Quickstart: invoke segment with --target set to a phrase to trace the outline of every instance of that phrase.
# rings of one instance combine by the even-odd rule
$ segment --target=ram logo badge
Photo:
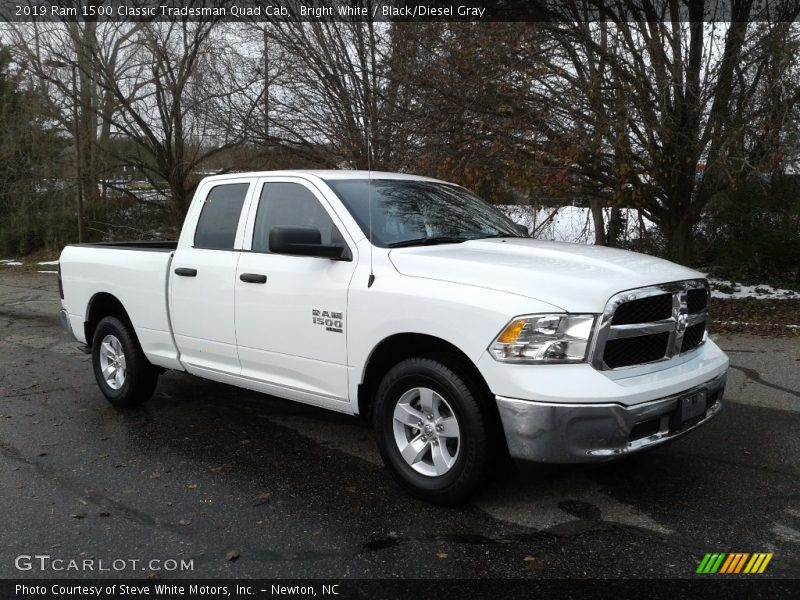
[[[327,331],[342,333],[343,331],[343,313],[339,312],[319,310],[320,309],[312,309],[312,322],[316,325],[324,326]]]

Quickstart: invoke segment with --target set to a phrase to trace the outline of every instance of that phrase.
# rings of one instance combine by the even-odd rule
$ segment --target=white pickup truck
[[[530,240],[505,216],[460,186],[428,178],[388,173],[348,171],[282,171],[213,176],[200,182],[177,243],[146,242],[69,245],[60,256],[60,277],[64,327],[91,351],[96,379],[102,393],[116,406],[133,406],[152,396],[159,375],[167,368],[372,420],[383,461],[411,494],[440,503],[461,502],[482,484],[501,455],[549,463],[603,461],[658,446],[700,426],[719,412],[728,366],[727,357],[707,336],[709,289],[702,274],[663,260],[617,249]]]

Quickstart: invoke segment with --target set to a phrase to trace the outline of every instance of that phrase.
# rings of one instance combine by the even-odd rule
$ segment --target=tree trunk
[[[80,132],[82,148],[81,160],[82,164],[81,168],[84,199],[88,204],[92,204],[98,199],[98,183],[99,179],[98,170],[97,143],[97,116],[95,108],[96,92],[95,88],[93,56],[96,52],[96,22],[89,21],[84,26],[84,31],[78,30],[78,44],[77,51],[79,80]]]
[[[265,145],[268,149],[270,144],[269,139],[270,101],[269,97],[270,89],[269,80],[270,72],[269,43],[268,26],[265,22],[263,33],[263,56],[264,78],[264,137]]]
[[[607,245],[613,247],[617,247],[619,243],[619,239],[626,224],[623,221],[622,210],[618,207],[611,207],[606,238]]]
[[[693,256],[692,249],[693,249],[692,238],[694,223],[687,218],[682,218],[676,222],[667,224],[665,235],[667,242],[668,259],[680,264],[686,265],[690,263]]]
[[[172,195],[171,201],[175,223],[180,229],[188,211],[193,194],[186,190],[182,182],[175,182],[169,187]]]
[[[594,228],[594,244],[603,246],[606,245],[605,224],[604,220],[603,207],[600,200],[596,199],[590,200],[590,205]]]

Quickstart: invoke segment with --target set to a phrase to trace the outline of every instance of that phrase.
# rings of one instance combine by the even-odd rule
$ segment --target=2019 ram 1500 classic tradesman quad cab
[[[399,481],[417,496],[443,503],[462,501],[482,482],[499,451],[526,460],[561,463],[607,460],[656,446],[699,427],[719,412],[729,359],[706,335],[709,290],[703,275],[670,262],[618,249],[529,240],[503,215],[460,186],[432,179],[399,174],[346,171],[285,171],[213,176],[200,182],[177,243],[86,244],[66,246],[60,260],[64,323],[77,339],[91,348],[95,375],[101,391],[114,405],[131,406],[149,398],[163,369],[172,369],[301,402],[372,418],[382,458]]]

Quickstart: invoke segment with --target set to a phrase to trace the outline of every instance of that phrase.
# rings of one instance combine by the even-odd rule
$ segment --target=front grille
[[[695,314],[707,309],[708,300],[708,293],[706,289],[702,288],[697,288],[695,289],[690,289],[687,293],[687,310],[689,314]]]
[[[683,353],[699,346],[703,340],[706,323],[704,321],[688,327],[684,333],[680,352]]]
[[[635,324],[661,320],[670,318],[672,311],[672,294],[660,294],[630,301],[620,305],[617,309],[612,320],[612,325]]]
[[[669,338],[669,331],[657,334],[610,340],[606,344],[604,356],[604,360],[607,366],[612,369],[627,366],[655,361],[664,358],[667,354]]]
[[[611,298],[604,313],[595,348],[593,363],[599,369],[616,369],[668,359],[696,348],[704,342],[708,299],[707,283],[703,280],[691,280],[626,291]]]

